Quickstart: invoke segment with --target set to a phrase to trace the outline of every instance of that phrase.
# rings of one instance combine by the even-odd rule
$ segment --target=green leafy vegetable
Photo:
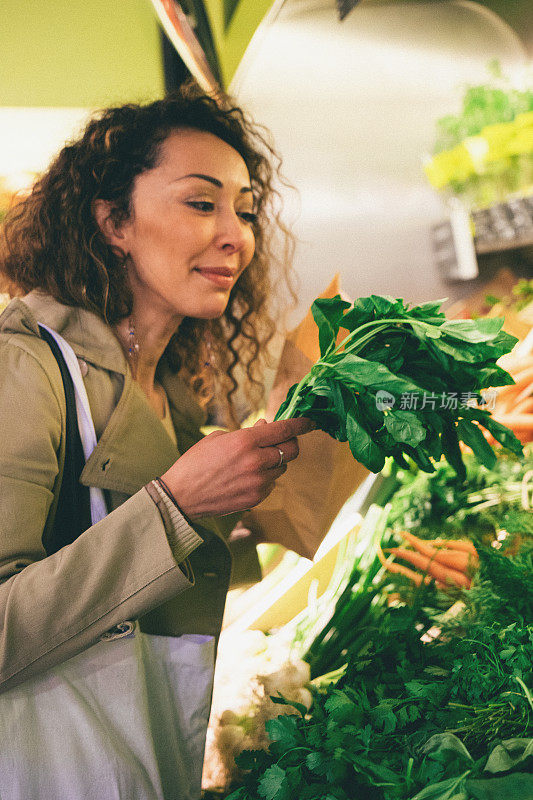
[[[491,469],[467,454],[468,486],[457,486],[451,464],[441,461],[432,475],[419,472],[412,466],[395,472],[396,490],[386,508],[370,507],[360,530],[348,579],[339,593],[329,619],[306,652],[313,676],[332,669],[326,680],[316,679],[311,683],[318,688],[313,707],[268,723],[269,751],[242,753],[237,761],[245,773],[242,784],[227,800],[259,800],[264,797],[310,800],[360,798],[374,800],[489,800],[494,797],[525,798],[533,795],[533,520],[529,500],[532,491],[533,447],[526,447],[523,459],[503,450]],[[401,576],[384,574],[375,555],[378,542],[387,548],[399,528],[408,528],[425,538],[473,538],[479,555],[479,567],[468,590],[459,590],[452,614],[449,600],[431,585],[417,588]],[[292,705],[288,699],[275,698],[279,704]]]
[[[483,405],[482,389],[513,383],[512,377],[495,362],[512,349],[517,340],[502,330],[503,319],[447,320],[440,309],[440,301],[409,308],[402,299],[374,295],[357,299],[352,307],[338,295],[331,299],[319,299],[312,305],[312,313],[319,329],[320,359],[300,382],[292,387],[276,416],[277,420],[297,416],[308,416],[332,436],[349,444],[354,457],[373,472],[380,472],[388,455],[404,466],[407,455],[423,470],[430,473],[443,455],[463,481],[466,475],[459,442],[464,441],[487,468],[495,464],[495,456],[483,433],[483,427],[501,444],[519,455],[522,451],[521,444],[511,431],[493,419]],[[349,331],[343,341],[337,344],[340,328]]]
[[[381,606],[379,614],[364,619],[359,628],[369,627],[366,647],[351,659],[340,680],[316,695],[311,713],[288,714],[266,723],[271,742],[261,761],[254,753],[243,752],[236,760],[245,773],[242,785],[227,800],[285,799],[364,798],[371,800],[412,800],[416,798],[454,798],[458,786],[486,786],[487,794],[463,795],[489,799],[497,786],[489,781],[496,775],[510,778],[500,786],[502,791],[517,785],[530,792],[533,786],[531,767],[533,755],[533,699],[530,692],[533,658],[533,627],[518,619],[503,626],[491,619],[491,611],[470,606],[468,596],[473,590],[465,592],[465,611],[456,618],[428,611],[426,605],[431,599],[431,587],[423,587],[414,605]],[[437,623],[443,630],[442,638],[428,638],[426,632]],[[343,648],[337,652],[340,658],[350,658]]]
[[[462,142],[465,138],[477,135],[487,125],[510,122],[519,114],[533,110],[533,91],[530,87],[523,90],[512,86],[502,73],[500,63],[494,60],[489,66],[493,79],[481,85],[468,86],[464,94],[461,111],[456,115],[447,115],[437,121],[438,138],[435,148],[435,152],[449,149]]]

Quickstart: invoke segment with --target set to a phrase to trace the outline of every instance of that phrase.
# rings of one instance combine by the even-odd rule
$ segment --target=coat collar
[[[80,480],[82,484],[125,493],[131,495],[151,480],[167,471],[176,460],[182,450],[181,443],[178,438],[178,449],[172,442],[159,419],[147,402],[143,392],[133,380],[129,369],[125,375],[124,387],[120,398],[95,448],[85,464]]]
[[[22,311],[26,323],[35,333],[39,334],[37,323],[42,322],[60,334],[72,347],[77,356],[95,365],[124,375],[129,367],[119,342],[110,327],[94,313],[84,309],[61,304],[52,297],[39,291],[32,291],[21,300],[14,300],[11,304],[22,304],[25,308],[16,307]],[[25,313],[26,309],[30,310],[30,314]]]
[[[65,306],[46,294],[34,290],[22,300],[16,299],[12,301],[2,315],[0,327],[2,331],[40,335],[37,323],[42,322],[58,332],[72,347],[77,356],[96,366],[123,376],[123,391],[93,452],[87,461],[80,480],[84,485],[133,494],[146,483],[165,472],[180,454],[201,438],[199,427],[205,423],[206,415],[186,383],[164,364],[161,371],[161,382],[167,394],[171,413],[178,440],[178,448],[173,444],[158,417],[148,403],[141,389],[133,380],[130,369],[121,347],[111,328],[94,313],[75,307]]]

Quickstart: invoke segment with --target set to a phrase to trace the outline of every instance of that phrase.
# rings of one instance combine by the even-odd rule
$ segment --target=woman
[[[26,200],[17,205],[5,227],[3,273],[25,298],[13,300],[0,319],[0,412],[4,434],[0,457],[0,687],[6,694],[0,697],[0,795],[4,800],[198,797],[215,639],[219,632],[232,563],[226,540],[240,512],[259,504],[299,451],[295,437],[311,428],[304,419],[259,424],[249,429],[201,436],[205,402],[217,388],[231,414],[237,367],[253,390],[261,346],[270,334],[267,300],[270,284],[266,230],[273,180],[263,141],[237,108],[217,103],[189,86],[176,96],[144,106],[111,108],[89,123],[80,139],[64,148]],[[53,529],[65,464],[66,401],[60,370],[40,325],[45,325],[72,348],[80,366],[97,442],[81,473],[80,484],[104,491],[107,516],[59,551],[48,555],[44,545]],[[234,579],[250,580],[258,575],[253,546],[242,540],[235,545]],[[118,631],[115,627],[127,620],[140,620]]]

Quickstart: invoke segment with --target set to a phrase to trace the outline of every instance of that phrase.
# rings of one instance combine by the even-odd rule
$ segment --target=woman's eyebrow
[[[179,180],[183,180],[189,178],[195,178],[207,181],[219,188],[223,188],[223,185],[221,181],[211,176],[205,174],[195,173],[191,173],[176,179]],[[240,193],[252,192],[251,187],[245,186],[240,189]]]

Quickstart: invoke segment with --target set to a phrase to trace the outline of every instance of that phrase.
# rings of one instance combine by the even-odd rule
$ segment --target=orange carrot
[[[521,373],[524,373],[529,367],[533,366],[533,359],[531,355],[529,355],[519,359],[515,358],[510,358],[507,356],[502,357],[499,361],[499,365],[509,373],[516,380],[521,377]]]
[[[422,575],[402,565],[398,564],[390,560],[386,560],[381,547],[377,546],[377,554],[381,563],[387,570],[393,574],[401,574],[413,581],[419,587],[423,579]],[[426,576],[424,579],[427,584],[430,579]]]
[[[529,363],[529,360],[523,364],[520,369],[515,369],[517,370],[513,372],[512,376],[515,381],[515,386],[529,379],[529,380],[533,379],[533,364]],[[506,387],[502,387],[498,390],[501,391]]]
[[[533,379],[533,365],[512,375],[515,383],[502,386],[497,388],[497,395],[496,402],[499,402],[501,398],[505,398],[507,401],[507,396],[516,395],[529,385]]]
[[[436,553],[435,549],[428,540],[424,540],[407,531],[403,530],[398,532],[401,537],[405,539],[417,550],[424,555],[430,557],[434,557]]]
[[[452,568],[461,572],[465,572],[474,561],[474,557],[468,552],[455,549],[448,549],[445,544],[433,548],[430,543],[420,539],[412,534],[405,532],[401,532],[400,535],[407,539],[418,552],[445,566]]]
[[[533,397],[530,396],[525,398],[521,401],[516,404],[513,408],[513,412],[516,414],[522,414],[527,413],[533,411]]]
[[[427,555],[431,555],[431,552],[425,552],[424,548],[428,548],[433,551],[437,549],[444,548],[470,553],[474,556],[477,556],[477,552],[472,542],[464,540],[452,539],[444,539],[424,540],[407,531],[399,531],[398,534],[405,538],[420,552]]]
[[[467,540],[451,539],[436,539],[431,542],[434,547],[445,547],[451,550],[455,550],[470,553],[477,558],[477,552],[473,543]]]
[[[391,548],[389,552],[400,558],[411,563],[416,567],[423,570],[431,575],[444,584],[448,584],[452,583],[458,586],[462,586],[466,588],[470,587],[471,581],[464,573],[441,564],[432,558],[404,548]]]
[[[497,399],[496,403],[492,409],[492,413],[500,414],[501,415],[506,413],[513,408],[514,404],[514,398],[509,397],[502,400]],[[508,402],[503,402],[506,400]]]
[[[524,400],[530,397],[533,392],[533,382],[529,381],[525,388],[520,391],[515,400],[516,404],[520,403]]]
[[[513,429],[528,430],[533,429],[533,414],[524,414],[509,413],[500,415],[492,414],[495,420]]]

